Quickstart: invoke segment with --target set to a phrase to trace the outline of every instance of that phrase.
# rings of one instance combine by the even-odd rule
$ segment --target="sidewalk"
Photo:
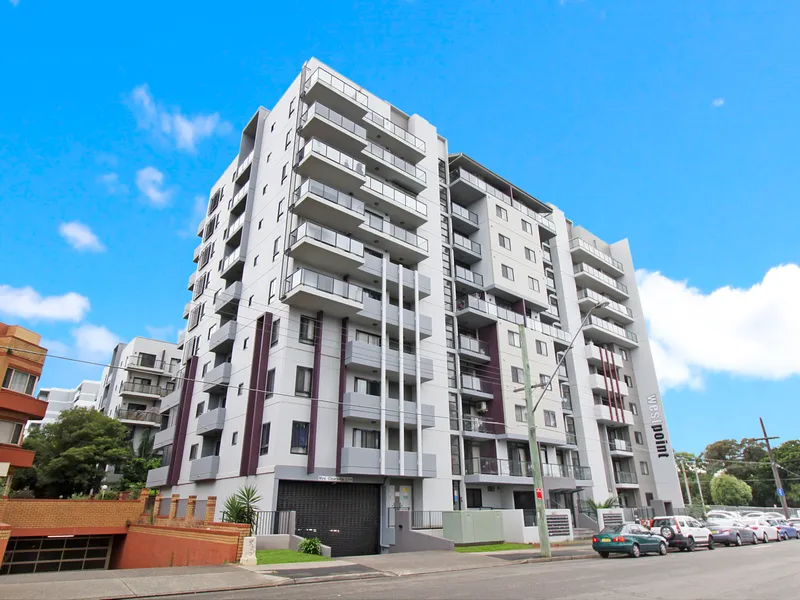
[[[248,567],[233,566],[185,567],[9,575],[0,578],[0,597],[18,600],[96,600],[108,598],[135,598],[195,593],[205,591],[226,591],[341,580],[383,577],[398,577],[443,572],[451,572],[541,562],[538,549],[483,553],[461,553],[442,551],[433,551],[351,557],[326,562],[306,563],[294,563]],[[553,560],[569,560],[596,557],[590,546],[574,545],[553,548]]]

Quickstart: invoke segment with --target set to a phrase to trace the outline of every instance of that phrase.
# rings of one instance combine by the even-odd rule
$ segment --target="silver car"
[[[727,546],[741,546],[746,543],[749,544],[757,544],[758,542],[755,532],[742,522],[734,520],[714,520],[703,523],[711,532],[715,542]]]

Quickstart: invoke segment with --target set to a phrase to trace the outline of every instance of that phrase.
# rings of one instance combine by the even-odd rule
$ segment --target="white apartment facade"
[[[25,427],[29,430],[55,422],[58,418],[61,412],[75,408],[85,408],[97,410],[98,406],[98,398],[101,381],[82,380],[76,388],[41,388],[37,394],[37,398],[49,403],[44,419],[37,421],[29,421]]]
[[[393,543],[392,508],[435,511],[472,506],[523,507],[531,484],[523,444],[525,425],[517,421],[519,347],[507,324],[527,324],[531,351],[533,373],[551,373],[581,310],[570,239],[579,232],[557,211],[507,183],[464,155],[449,155],[446,141],[422,116],[409,116],[312,58],[271,111],[260,108],[243,131],[239,154],[212,189],[207,214],[197,232],[202,239],[193,256],[198,266],[187,283],[193,298],[183,311],[189,323],[177,346],[183,350],[183,370],[176,379],[177,388],[161,400],[162,425],[155,442],[164,455],[164,466],[149,473],[148,484],[168,494],[227,497],[244,483],[258,486],[262,509],[297,509],[299,529],[313,531],[338,554],[375,552]],[[549,393],[536,417],[546,426],[556,414],[556,426],[541,434],[544,463],[554,465],[548,490],[552,503],[577,503],[578,496],[600,498],[620,487],[614,477],[623,463],[603,453],[609,431],[624,427],[596,418],[590,360],[581,337],[567,361],[567,381],[573,396],[571,430],[559,392]],[[662,486],[652,485],[653,500],[681,501],[677,487],[664,473]],[[644,341],[631,351],[632,365],[651,365],[640,308],[636,313]],[[608,250],[628,261],[618,276],[632,283],[633,269],[623,241]],[[500,183],[509,186],[507,218],[495,206],[493,192]],[[552,262],[540,257],[549,244]],[[536,261],[527,259],[526,246],[536,253]],[[625,398],[605,396],[615,406]]]

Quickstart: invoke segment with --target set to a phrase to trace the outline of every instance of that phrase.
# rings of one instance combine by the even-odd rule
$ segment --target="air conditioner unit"
[[[488,406],[486,402],[479,402],[477,405],[476,409],[478,413],[484,413],[488,412]]]

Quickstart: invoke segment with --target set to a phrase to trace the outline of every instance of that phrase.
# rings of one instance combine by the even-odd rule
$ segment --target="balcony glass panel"
[[[366,172],[365,164],[314,138],[298,151],[297,156],[297,161],[300,162],[309,153],[313,152],[325,157],[347,169],[351,170],[359,175],[364,176]]]
[[[481,248],[480,244],[466,237],[454,232],[453,235],[453,241],[455,245],[462,247],[466,249],[479,255],[481,255]]]
[[[365,187],[391,200],[396,203],[404,206],[424,216],[427,216],[427,206],[422,202],[418,200],[414,197],[399,190],[373,177],[367,176],[367,180]]]
[[[626,338],[638,343],[638,336],[632,332],[626,330],[609,322],[590,314],[589,324],[599,327],[615,334]]]
[[[588,242],[580,238],[573,238],[570,242],[570,248],[580,248],[589,252],[603,261],[621,271],[624,270],[621,262],[615,259]]]
[[[633,316],[631,309],[601,294],[589,289],[581,289],[578,295],[578,299],[587,298],[593,300],[598,303],[605,302],[609,303],[609,308],[624,315],[626,315],[632,318]]]
[[[330,186],[323,184],[312,179],[308,179],[301,184],[295,191],[295,201],[299,200],[305,193],[311,193],[323,198],[342,207],[362,215],[364,214],[364,203],[350,195],[340,191]]]
[[[301,126],[315,116],[325,119],[358,137],[366,139],[366,129],[336,112],[318,103],[314,103],[301,117]]]
[[[367,225],[371,228],[387,234],[399,240],[421,249],[426,252],[428,251],[428,241],[424,238],[402,228],[390,223],[384,219],[371,213],[367,213]]]
[[[627,286],[599,270],[584,263],[574,265],[574,273],[585,272],[597,278],[627,294],[628,290]]]
[[[335,89],[344,95],[349,97],[366,108],[368,105],[368,99],[367,95],[321,67],[318,67],[307,80],[305,84],[305,89],[308,89],[318,80],[326,84]]]
[[[489,347],[487,343],[464,335],[459,335],[459,347],[469,351],[487,356],[489,356]]]
[[[359,241],[351,238],[335,231],[310,222],[306,222],[301,225],[290,234],[290,246],[299,240],[305,238],[309,238],[363,258],[364,252],[364,245]]]
[[[476,225],[480,223],[477,214],[455,203],[451,203],[451,211],[452,213],[472,222],[476,224]]]
[[[393,123],[389,120],[371,111],[366,114],[364,118],[374,123],[383,129],[392,133],[396,136],[402,139],[424,152],[426,149],[426,145],[424,141],[418,138],[400,126]]]
[[[456,265],[455,270],[456,274],[456,278],[471,282],[478,286],[483,287],[483,278],[481,274],[472,271]]]
[[[341,280],[306,269],[301,269],[286,278],[286,291],[288,292],[298,286],[303,285],[315,288],[323,292],[332,294],[358,302],[363,302],[363,288]]]
[[[393,165],[400,170],[417,179],[422,182],[426,182],[426,175],[425,171],[406,161],[384,148],[373,143],[369,143],[365,151],[367,153]]]

